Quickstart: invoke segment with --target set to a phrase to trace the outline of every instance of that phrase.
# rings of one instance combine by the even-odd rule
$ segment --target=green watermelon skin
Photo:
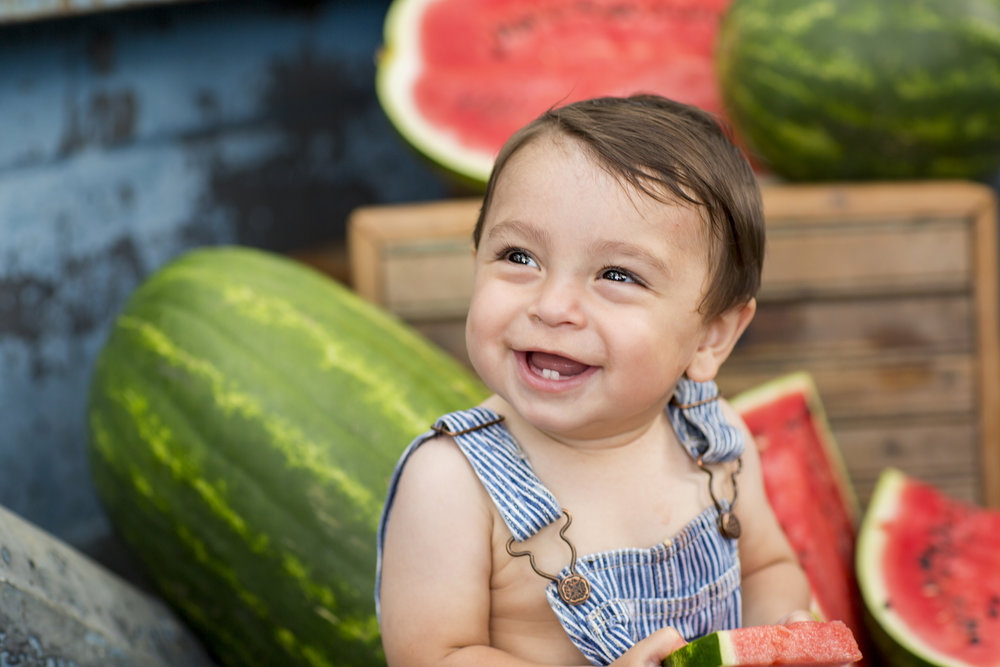
[[[442,413],[477,403],[486,391],[462,366],[394,319],[322,275],[293,261],[261,251],[232,247],[194,250],[163,268],[137,289],[115,322],[97,362],[89,395],[90,453],[95,485],[114,525],[160,593],[180,611],[222,663],[229,665],[384,665],[373,601],[377,523],[390,474],[402,448]]]
[[[743,142],[776,174],[795,181],[989,177],[1000,165],[1000,0],[733,0],[719,29],[715,63],[727,114]]]

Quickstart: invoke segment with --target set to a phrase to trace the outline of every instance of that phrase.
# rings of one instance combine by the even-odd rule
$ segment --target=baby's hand
[[[806,610],[796,610],[784,616],[777,624],[788,624],[805,621],[816,621],[817,619],[815,615],[811,612]]]
[[[659,630],[637,643],[619,659],[612,663],[611,667],[660,667],[665,657],[687,643],[676,629],[668,627]]]

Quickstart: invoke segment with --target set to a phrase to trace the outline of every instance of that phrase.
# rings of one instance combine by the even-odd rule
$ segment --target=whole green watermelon
[[[396,320],[310,268],[269,253],[236,247],[194,250],[166,266],[137,289],[117,319],[97,362],[88,404],[94,481],[115,527],[140,560],[152,582],[200,634],[222,663],[233,665],[383,665],[373,600],[377,522],[393,466],[404,446],[444,412],[476,404],[486,391],[464,368]]]
[[[790,180],[851,180],[925,178],[986,178],[1000,167],[1000,0],[734,0],[723,19],[717,44],[716,67],[728,116],[744,143],[776,173]]]

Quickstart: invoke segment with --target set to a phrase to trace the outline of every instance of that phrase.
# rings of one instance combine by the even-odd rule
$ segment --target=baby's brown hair
[[[759,289],[765,242],[764,216],[759,187],[750,165],[721,122],[706,111],[656,95],[637,95],[629,97],[609,97],[586,100],[549,110],[511,136],[500,151],[491,173],[473,236],[474,245],[478,248],[484,222],[498,179],[512,155],[538,137],[555,132],[577,139],[588,148],[599,164],[624,183],[663,203],[687,205],[703,209],[710,225],[709,246],[710,283],[700,307],[707,320],[754,299]]]

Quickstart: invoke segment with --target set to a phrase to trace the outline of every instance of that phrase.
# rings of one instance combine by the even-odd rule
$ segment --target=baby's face
[[[698,310],[709,275],[706,225],[695,209],[663,203],[624,188],[620,182],[594,162],[580,143],[559,134],[536,138],[510,158],[496,186],[476,256],[476,279],[467,324],[467,343],[472,363],[485,382],[531,424],[550,433],[576,438],[600,438],[637,429],[657,417],[702,344],[708,327]]]

